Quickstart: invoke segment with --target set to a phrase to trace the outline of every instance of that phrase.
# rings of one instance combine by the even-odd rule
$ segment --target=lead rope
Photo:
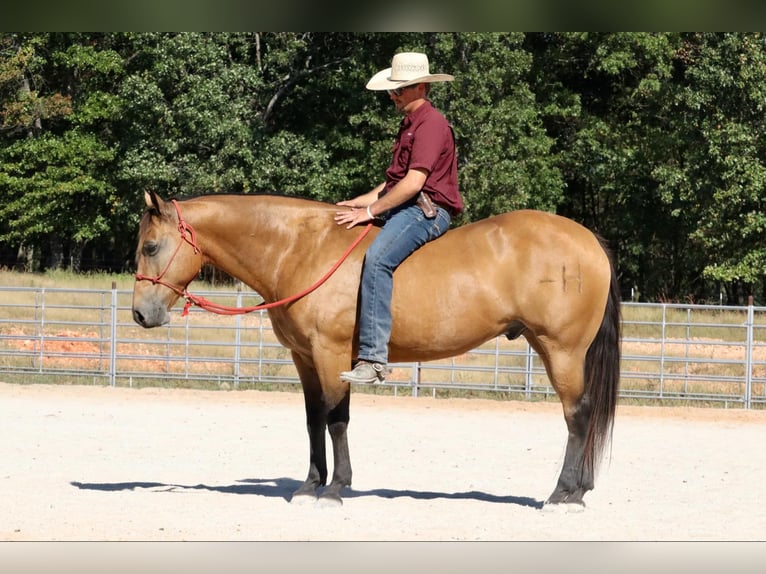
[[[338,268],[368,233],[372,227],[372,222],[368,223],[365,228],[346,250],[332,268],[314,284],[301,292],[283,299],[269,303],[264,302],[258,305],[250,307],[231,307],[215,303],[203,297],[191,294],[188,290],[188,285],[182,289],[162,280],[184,241],[188,243],[193,247],[195,254],[202,253],[197,243],[196,233],[192,226],[186,222],[182,216],[177,200],[172,200],[178,216],[178,229],[181,235],[181,239],[166,266],[158,275],[153,277],[140,274],[135,275],[137,281],[146,280],[165,286],[186,299],[182,313],[182,317],[187,316],[192,305],[196,305],[207,311],[222,315],[237,315],[250,313],[259,310],[268,309],[289,303],[299,299],[312,292],[324,283]]]
[[[215,303],[201,296],[197,296],[190,293],[185,288],[183,293],[186,300],[182,316],[188,315],[189,309],[193,304],[205,310],[216,314],[225,315],[238,315],[271,308],[287,304],[297,300],[307,295],[322,285],[338,268],[347,258],[354,249],[368,233],[372,227],[372,223],[368,223],[365,228],[346,250],[338,261],[334,264],[332,268],[313,285],[298,293],[280,300],[268,303],[262,303],[258,305],[250,307],[231,307]]]

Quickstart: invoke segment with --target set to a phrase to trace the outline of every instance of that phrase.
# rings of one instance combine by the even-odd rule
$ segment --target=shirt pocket
[[[394,151],[396,159],[396,163],[400,168],[407,169],[411,159],[415,138],[414,133],[410,131],[407,131],[402,134],[397,142],[396,142]]]

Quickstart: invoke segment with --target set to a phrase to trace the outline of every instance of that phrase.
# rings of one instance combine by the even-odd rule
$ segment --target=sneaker
[[[356,365],[353,370],[340,373],[340,378],[343,382],[354,383],[363,383],[367,384],[384,382],[385,378],[385,368],[383,364],[379,363],[373,363],[360,360]]]

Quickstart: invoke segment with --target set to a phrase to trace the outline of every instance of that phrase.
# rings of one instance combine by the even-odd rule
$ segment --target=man
[[[394,270],[412,253],[427,242],[437,238],[448,230],[452,217],[464,210],[458,187],[455,142],[450,124],[428,99],[431,83],[454,80],[453,76],[445,74],[430,74],[428,58],[423,53],[405,52],[393,56],[391,67],[376,73],[367,84],[367,90],[386,90],[398,111],[404,114],[394,146],[392,161],[385,174],[385,181],[369,192],[338,204],[349,209],[336,212],[335,222],[348,228],[377,219],[383,220],[381,229],[366,253],[362,274],[359,316],[359,351],[354,370],[341,372],[341,380],[351,383],[371,383],[383,381],[392,326],[391,303]]]

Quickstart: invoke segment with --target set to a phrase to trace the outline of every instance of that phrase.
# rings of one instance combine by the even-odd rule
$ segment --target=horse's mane
[[[230,192],[202,192],[194,194],[179,196],[174,196],[168,199],[168,201],[175,200],[181,202],[190,200],[220,196],[251,197],[274,197],[299,200],[311,202],[321,205],[334,205],[327,201],[292,194],[288,192],[265,191],[245,192],[241,191],[237,192]]]

